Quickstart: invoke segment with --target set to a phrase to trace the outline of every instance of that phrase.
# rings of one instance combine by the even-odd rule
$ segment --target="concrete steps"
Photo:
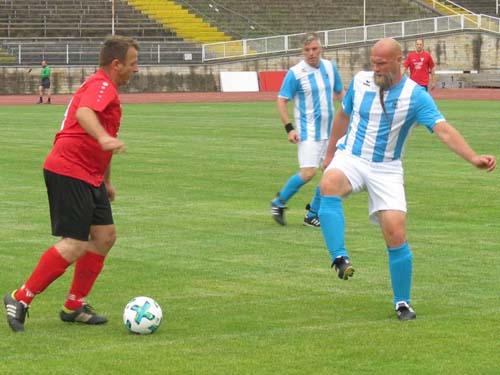
[[[160,23],[166,27],[171,29],[179,36],[188,41],[192,41],[202,43],[207,43],[231,40],[231,37],[218,30],[216,27],[212,26],[201,18],[191,13],[186,9],[172,1],[168,0],[126,0],[128,4],[133,6],[144,14]]]

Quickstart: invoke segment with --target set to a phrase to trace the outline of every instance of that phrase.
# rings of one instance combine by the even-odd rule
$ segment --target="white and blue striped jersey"
[[[285,98],[294,102],[294,109],[295,125],[300,137],[300,141],[312,140],[316,141],[328,139],[330,135],[330,131],[334,115],[333,98],[333,93],[341,93],[343,89],[343,85],[336,66],[331,60],[320,59],[320,63],[319,68],[310,67],[304,60],[290,68],[283,82],[281,89],[279,93],[279,97]]]
[[[413,128],[417,124],[426,126],[430,132],[437,123],[446,120],[437,108],[434,101],[427,91],[404,75],[400,83],[384,92],[385,114],[380,102],[379,87],[374,83],[374,72],[359,72],[353,77],[342,104],[344,112],[350,116],[349,125],[345,136],[338,141],[336,147],[371,162],[383,162],[401,159],[406,142]]]

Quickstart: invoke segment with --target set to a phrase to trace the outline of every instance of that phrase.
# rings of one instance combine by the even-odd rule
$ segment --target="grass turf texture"
[[[489,175],[474,168],[449,151],[423,128],[416,129],[408,144],[405,161],[408,205],[408,238],[414,254],[413,304],[418,321],[401,324],[394,315],[385,247],[378,229],[367,222],[367,194],[355,195],[344,202],[347,227],[346,240],[356,272],[353,280],[341,281],[334,274],[319,230],[302,227],[304,207],[312,195],[314,184],[306,185],[289,203],[287,228],[274,224],[268,212],[270,200],[297,167],[295,146],[288,144],[273,103],[124,105],[121,139],[126,142],[128,153],[114,157],[112,176],[118,193],[113,208],[119,236],[89,301],[110,320],[106,326],[94,327],[62,323],[57,316],[72,278],[72,267],[33,302],[24,333],[12,334],[5,321],[0,326],[0,373],[73,374],[103,373],[116,374],[140,372],[160,374],[330,374],[345,371],[374,374],[413,373],[499,373],[499,290],[498,170]],[[66,107],[54,106],[1,107],[0,202],[0,284],[4,293],[18,287],[30,273],[42,252],[56,240],[50,236],[47,201],[41,168]],[[497,153],[500,136],[497,102],[440,101],[441,110],[479,152]],[[165,320],[157,333],[146,337],[127,334],[121,316],[125,304],[136,295],[150,295],[162,305]]]

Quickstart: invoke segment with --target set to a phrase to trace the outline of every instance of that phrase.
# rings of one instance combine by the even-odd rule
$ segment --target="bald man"
[[[406,239],[406,203],[402,162],[404,147],[413,127],[418,124],[424,126],[433,133],[454,152],[476,167],[491,172],[496,166],[495,156],[476,154],[456,129],[449,124],[438,110],[431,96],[420,86],[402,74],[400,68],[402,60],[401,46],[397,41],[388,38],[378,41],[372,48],[370,58],[372,72],[360,72],[354,76],[342,103],[342,107],[335,116],[332,132],[323,166],[324,172],[320,185],[321,199],[319,214],[323,236],[334,267],[340,279],[348,280],[355,273],[344,243],[345,228],[342,200],[350,194],[366,190],[368,194],[369,217],[373,223],[379,225],[387,247],[394,305],[397,317],[403,321],[416,319],[416,314],[410,304],[410,296],[412,276],[412,253]]]
[[[435,65],[430,53],[424,50],[424,43],[423,39],[417,39],[415,43],[415,51],[410,52],[404,63],[403,74],[406,74],[408,67],[410,70],[410,78],[428,91],[429,84],[432,91],[435,87]]]

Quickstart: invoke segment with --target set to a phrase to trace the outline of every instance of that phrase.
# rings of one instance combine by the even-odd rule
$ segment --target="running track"
[[[243,102],[272,101],[276,100],[277,92],[239,92],[235,93],[209,92],[180,92],[178,93],[142,93],[120,94],[121,102],[125,104],[138,103],[185,103],[218,102]],[[435,99],[474,100],[500,100],[500,89],[436,89],[430,92]],[[9,96],[0,96],[0,105],[26,105],[35,104],[38,99],[38,95],[27,95]],[[67,104],[72,95],[52,95],[52,104]]]

